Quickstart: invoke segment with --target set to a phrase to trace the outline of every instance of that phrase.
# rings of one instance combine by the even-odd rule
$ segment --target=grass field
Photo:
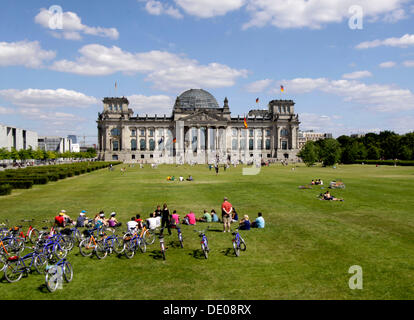
[[[46,218],[51,219],[63,208],[74,218],[83,208],[92,217],[102,209],[108,214],[117,211],[117,218],[125,224],[130,217],[138,213],[145,217],[159,204],[167,203],[170,210],[177,210],[182,217],[192,209],[201,218],[203,209],[220,211],[220,205],[225,195],[241,215],[248,214],[252,220],[261,211],[267,223],[264,230],[241,231],[248,248],[237,259],[231,250],[231,234],[222,232],[222,224],[210,223],[211,230],[207,232],[211,249],[208,261],[201,256],[198,236],[192,229],[204,229],[206,224],[198,223],[196,227],[183,226],[184,249],[178,248],[176,231],[165,239],[168,246],[166,262],[161,259],[158,242],[148,248],[145,254],[139,253],[131,260],[113,255],[103,260],[82,257],[76,247],[68,256],[74,268],[74,280],[52,295],[44,287],[44,277],[34,273],[14,284],[9,284],[3,279],[0,283],[0,299],[135,299],[139,300],[162,299],[192,300],[197,299],[261,299],[414,299],[414,171],[413,167],[371,166],[352,165],[329,168],[299,166],[295,171],[291,167],[275,166],[263,168],[256,176],[244,176],[240,167],[222,171],[217,175],[204,166],[165,166],[154,169],[127,168],[127,173],[121,174],[119,165],[114,172],[102,170],[25,190],[13,190],[12,195],[0,197],[0,220],[9,219],[17,224],[19,220],[33,218],[40,221]],[[332,190],[333,195],[345,199],[345,202],[319,201],[317,196],[325,190],[331,180],[341,180],[347,185],[345,190]],[[363,290],[351,290],[348,285],[349,268],[354,265],[362,266],[363,273]],[[297,188],[317,178],[324,179],[325,189],[315,186],[310,191]],[[166,182],[167,175],[187,177],[190,173],[196,181],[190,182]]]

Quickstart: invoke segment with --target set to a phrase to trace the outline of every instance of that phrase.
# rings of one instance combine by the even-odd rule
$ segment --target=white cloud
[[[7,108],[0,106],[0,113],[1,115],[5,115],[14,114],[15,112],[16,111],[10,108]]]
[[[56,54],[54,51],[48,51],[42,49],[38,41],[28,42],[30,41],[21,41],[19,42],[0,42],[0,66],[18,66],[20,65],[31,68],[38,68],[42,67],[44,62],[55,58]]]
[[[408,110],[414,110],[414,95],[410,90],[399,88],[393,85],[367,84],[354,80],[332,80],[325,78],[299,78],[290,80],[284,80],[280,82],[284,84],[286,91],[298,94],[311,92],[316,90],[327,93],[343,97],[344,101],[361,104],[364,108],[381,112],[392,112]],[[271,92],[277,93],[279,89],[277,87]]]
[[[343,125],[334,121],[339,119],[335,116],[320,115],[313,113],[300,113],[299,116],[301,123],[300,128],[302,131],[309,130],[314,130],[315,132],[326,133],[333,133],[331,131],[340,129]]]
[[[91,27],[86,25],[82,24],[81,18],[75,13],[70,11],[62,13],[62,25],[63,29],[60,30],[56,29],[51,29],[49,23],[55,14],[46,9],[42,8],[35,18],[35,22],[45,28],[52,30],[52,34],[56,37],[62,38],[70,40],[78,40],[82,39],[82,34],[87,35],[91,35],[110,38],[111,39],[119,39],[119,33],[116,28]]]
[[[176,4],[182,8],[187,14],[195,16],[201,18],[209,18],[217,16],[221,16],[227,14],[228,12],[240,9],[245,3],[245,0],[192,0],[175,0]]]
[[[156,114],[159,115],[170,114],[175,101],[172,97],[164,95],[147,96],[141,95],[132,95],[127,97],[130,103],[130,107],[137,113],[142,115],[143,114],[147,114],[152,115]]]
[[[184,56],[171,53],[164,51],[153,51],[138,53],[134,53],[126,52],[115,46],[109,48],[98,44],[92,44],[82,47],[79,51],[81,55],[76,61],[70,61],[66,60],[56,61],[51,68],[56,71],[72,73],[83,75],[107,75],[119,72],[129,75],[140,73],[147,75],[146,80],[153,82],[158,89],[166,91],[180,89],[186,89],[192,87],[203,87],[207,88],[228,87],[234,85],[237,78],[246,76],[248,71],[234,69],[218,63],[211,63],[207,65],[200,65],[198,61],[187,58]]]
[[[272,84],[273,80],[271,79],[266,79],[257,81],[251,83],[246,86],[246,90],[251,93],[257,93],[262,92],[266,89]]]
[[[164,4],[159,1],[151,0],[147,1],[146,0],[146,4],[145,8],[147,12],[153,15],[157,15],[157,16],[165,14],[177,19],[179,19],[183,18],[183,16],[178,9],[168,5]]]
[[[268,25],[272,25],[279,28],[304,28],[319,29],[330,23],[340,23],[345,21],[352,16],[349,11],[350,7],[357,5],[363,9],[364,18],[377,19],[383,16],[385,21],[390,21],[394,22],[398,19],[403,17],[404,11],[401,7],[407,0],[292,0],[288,1],[284,0],[248,0],[247,10],[251,16],[251,20],[242,27],[245,29],[252,27],[262,27]]]
[[[356,72],[349,73],[342,75],[342,78],[347,79],[359,79],[368,77],[372,77],[372,73],[368,71],[354,71]]]
[[[384,68],[391,68],[396,66],[396,63],[392,61],[388,61],[386,62],[381,63],[380,62],[379,67]]]
[[[414,60],[406,60],[408,61],[404,61],[403,64],[405,67],[414,67]]]
[[[61,107],[71,107],[82,108],[99,103],[99,100],[93,97],[87,96],[82,93],[70,90],[62,89],[51,90],[29,89],[24,90],[10,89],[5,90],[0,90],[0,97],[8,101],[17,106],[31,108],[37,108],[46,107],[50,108]]]
[[[386,40],[381,40],[377,39],[377,40],[363,42],[357,45],[356,48],[359,49],[366,49],[373,48],[381,46],[386,46],[395,47],[406,48],[410,46],[414,46],[414,34],[406,34],[399,38],[394,37],[385,39]]]

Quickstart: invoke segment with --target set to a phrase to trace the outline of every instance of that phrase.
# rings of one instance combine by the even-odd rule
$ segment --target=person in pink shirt
[[[191,212],[187,214],[184,218],[184,224],[195,225],[196,223],[196,219],[195,215],[191,210]]]
[[[179,224],[179,220],[180,216],[177,214],[176,210],[174,210],[172,215],[171,218],[171,224],[176,226],[177,225]]]

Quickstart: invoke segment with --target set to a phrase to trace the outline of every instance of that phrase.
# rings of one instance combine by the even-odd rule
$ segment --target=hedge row
[[[66,164],[24,168],[15,170],[11,169],[0,172],[0,187],[5,190],[3,194],[0,190],[0,195],[10,194],[7,189],[29,189],[35,184],[46,184],[50,181],[57,181],[69,177],[78,176],[82,174],[108,167],[110,164],[117,165],[122,162],[81,162],[83,163]]]
[[[414,166],[414,161],[412,160],[357,160],[353,163],[357,164],[361,164],[363,163],[369,165],[386,165],[409,166]]]
[[[4,185],[0,185],[0,196],[3,195],[10,195],[13,188],[10,184],[2,184]]]

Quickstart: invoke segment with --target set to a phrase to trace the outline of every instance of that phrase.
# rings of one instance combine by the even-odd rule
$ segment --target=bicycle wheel
[[[150,230],[146,230],[143,235],[144,240],[147,245],[152,245],[155,241],[156,236],[154,232]]]
[[[246,251],[246,245],[244,239],[240,238],[240,250],[242,251]]]
[[[71,264],[67,261],[65,261],[63,267],[63,275],[65,279],[66,282],[71,282],[73,278],[73,268]]]
[[[129,241],[125,243],[125,248],[124,252],[127,258],[132,259],[134,257],[135,253],[135,246],[133,241]]]
[[[203,252],[205,259],[208,259],[208,248],[204,243],[203,241],[201,244],[201,248]]]
[[[6,265],[7,260],[5,256],[1,254],[0,255],[0,272],[3,271]]]
[[[67,251],[71,251],[73,249],[74,245],[74,241],[72,237],[68,235],[63,235],[60,241],[60,245]]]
[[[58,243],[53,246],[53,254],[56,258],[56,259],[60,260],[66,257],[68,252],[67,250]]]
[[[59,278],[57,270],[57,267],[53,268],[50,268],[47,272],[45,278],[45,282],[48,290],[53,293],[54,292],[55,292],[58,286],[59,282]]]
[[[86,257],[90,257],[93,253],[95,249],[95,245],[91,243],[90,244],[90,239],[83,239],[79,245],[79,250],[82,256]]]
[[[140,238],[138,240],[138,244],[141,252],[144,253],[146,252],[146,244],[144,239]]]
[[[72,233],[72,238],[74,245],[78,246],[81,240],[82,240],[82,236],[80,231],[77,229],[75,229]]]
[[[106,244],[102,241],[98,241],[95,249],[95,253],[99,260],[100,259],[104,259],[107,255]]]
[[[180,234],[179,232],[178,237],[180,244],[181,248],[183,248],[183,237],[181,232]]]
[[[236,241],[234,239],[233,242],[233,246],[234,252],[237,257],[240,255],[240,247],[238,246]]]
[[[7,281],[10,283],[18,282],[22,277],[23,273],[21,269],[21,263],[20,259],[15,261],[10,261],[6,263],[4,271],[4,275]]]
[[[36,271],[40,274],[45,274],[46,272],[47,259],[45,255],[41,254],[38,254],[34,259],[34,266]]]
[[[37,241],[39,237],[39,231],[37,229],[33,228],[30,232],[28,237],[31,244],[35,244]]]
[[[123,240],[119,239],[120,238],[115,238],[113,242],[113,248],[114,252],[118,254],[122,254],[123,253],[125,248]]]

